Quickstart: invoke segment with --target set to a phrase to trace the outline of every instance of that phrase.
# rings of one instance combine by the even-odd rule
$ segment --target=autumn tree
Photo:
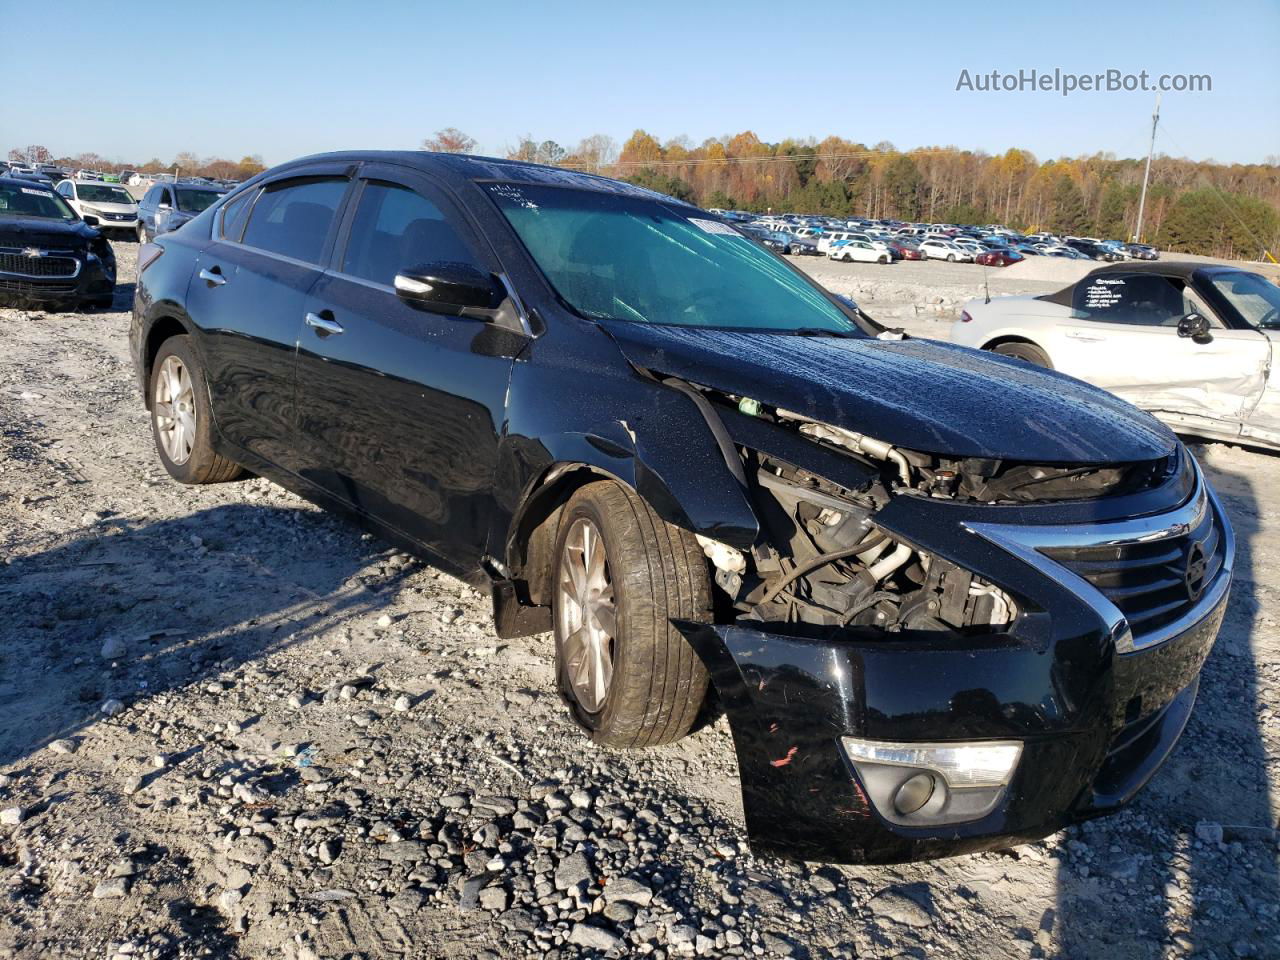
[[[623,166],[640,166],[661,162],[663,158],[662,149],[658,141],[643,130],[637,129],[624,144],[620,153],[618,163]]]
[[[421,147],[424,151],[464,154],[470,154],[477,145],[477,141],[456,127],[448,127],[437,131],[434,136],[423,140]]]

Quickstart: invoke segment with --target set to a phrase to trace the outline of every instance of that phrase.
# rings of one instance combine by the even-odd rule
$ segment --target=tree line
[[[872,146],[835,136],[765,142],[749,131],[692,144],[686,136],[661,140],[639,129],[619,147],[609,135],[595,134],[570,147],[525,134],[504,150],[508,158],[569,167],[625,179],[705,207],[957,223],[1000,223],[1029,232],[1041,230],[1128,240],[1136,231],[1144,158],[1118,158],[1108,153],[1040,161],[1028,151],[1012,148],[999,155],[948,147],[925,147],[902,151],[883,141]],[[1256,164],[1224,164],[1158,155],[1153,160],[1142,225],[1142,239],[1166,249],[1232,258],[1257,259],[1280,252],[1280,157]],[[44,146],[10,149],[9,160],[117,172],[124,169],[243,180],[265,169],[261,155],[249,155],[237,161],[182,152],[167,164],[156,158],[136,165],[110,161],[92,152],[56,158]],[[452,126],[423,141],[422,149],[470,154],[476,147],[475,139]]]
[[[68,170],[85,169],[114,173],[130,170],[142,173],[177,173],[182,176],[197,176],[221,179],[244,180],[266,169],[261,155],[246,155],[237,162],[219,157],[201,157],[190,151],[181,152],[168,164],[155,157],[144,163],[127,163],[107,159],[93,152],[85,152],[74,155],[55,157],[52,152],[42,145],[32,145],[8,150],[8,159],[13,162],[30,164],[51,163]]]
[[[1028,232],[1049,231],[1124,240],[1135,236],[1145,158],[1118,158],[1109,153],[1043,160],[1017,147],[996,155],[950,147],[925,147],[903,151],[884,141],[871,146],[836,136],[766,142],[749,131],[692,144],[686,136],[661,140],[639,129],[620,147],[607,135],[593,135],[571,148],[527,134],[506,149],[506,157],[583,169],[625,179],[704,207],[970,224],[999,223]],[[1280,253],[1280,157],[1256,164],[1224,164],[1158,155],[1153,160],[1140,238],[1169,250],[1243,259],[1259,259]],[[454,127],[423,142],[424,149],[471,153],[476,141]]]

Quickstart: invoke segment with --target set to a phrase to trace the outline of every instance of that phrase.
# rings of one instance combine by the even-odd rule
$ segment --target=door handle
[[[220,268],[216,267],[210,268],[204,268],[199,271],[198,277],[213,286],[220,286],[227,282],[225,277],[221,273]]]
[[[316,330],[318,336],[325,336],[342,334],[345,330],[339,323],[322,315],[308,312],[305,317],[306,324]]]
[[[1068,331],[1066,334],[1067,337],[1087,342],[1102,342],[1104,337],[1075,331]]]

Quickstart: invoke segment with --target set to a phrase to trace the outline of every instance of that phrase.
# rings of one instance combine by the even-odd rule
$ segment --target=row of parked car
[[[119,184],[130,186],[149,186],[158,182],[178,183],[180,177],[171,173],[146,173],[125,169],[115,172],[106,172],[87,168],[73,169],[52,163],[25,163],[0,160],[0,176],[10,175],[28,179],[42,180],[51,183],[58,183],[65,179],[80,181]],[[182,178],[182,182],[194,183],[230,189],[238,185],[238,181],[203,177]]]
[[[1001,225],[978,226],[908,223],[900,221],[787,215],[762,217],[738,211],[713,210],[765,245],[789,255],[825,255],[834,260],[888,264],[896,260],[939,259],[954,262],[973,262],[988,266],[1008,266],[1032,255],[1112,262],[1128,260],[1157,260],[1160,252],[1153,246],[1087,237],[1061,236],[1046,232],[1024,235]]]
[[[139,202],[121,183],[82,177],[65,178],[53,185],[46,171],[24,171],[9,164],[0,175],[0,300],[21,304],[65,303],[76,307],[110,307],[115,283],[115,258],[106,235],[125,235],[143,243],[170,232],[206,210],[227,192],[227,187],[192,181],[155,182]]]

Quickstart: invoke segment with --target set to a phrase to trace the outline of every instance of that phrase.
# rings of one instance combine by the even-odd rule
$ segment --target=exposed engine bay
[[[971,458],[953,459],[897,448],[883,441],[781,409],[711,390],[701,391],[713,407],[733,405],[742,414],[766,420],[876,468],[871,479],[862,489],[848,490],[809,471],[744,446],[735,447],[762,527],[760,540],[748,554],[705,537],[698,538],[716,570],[715,581],[731,601],[737,616],[771,623],[871,628],[893,633],[908,631],[992,632],[1006,629],[1019,614],[1019,605],[1007,592],[962,568],[890,535],[874,519],[893,496],[919,496],[991,503],[1027,503],[1094,498],[1132,491],[1160,482],[1175,465],[1165,461],[1138,464],[1057,466]]]

